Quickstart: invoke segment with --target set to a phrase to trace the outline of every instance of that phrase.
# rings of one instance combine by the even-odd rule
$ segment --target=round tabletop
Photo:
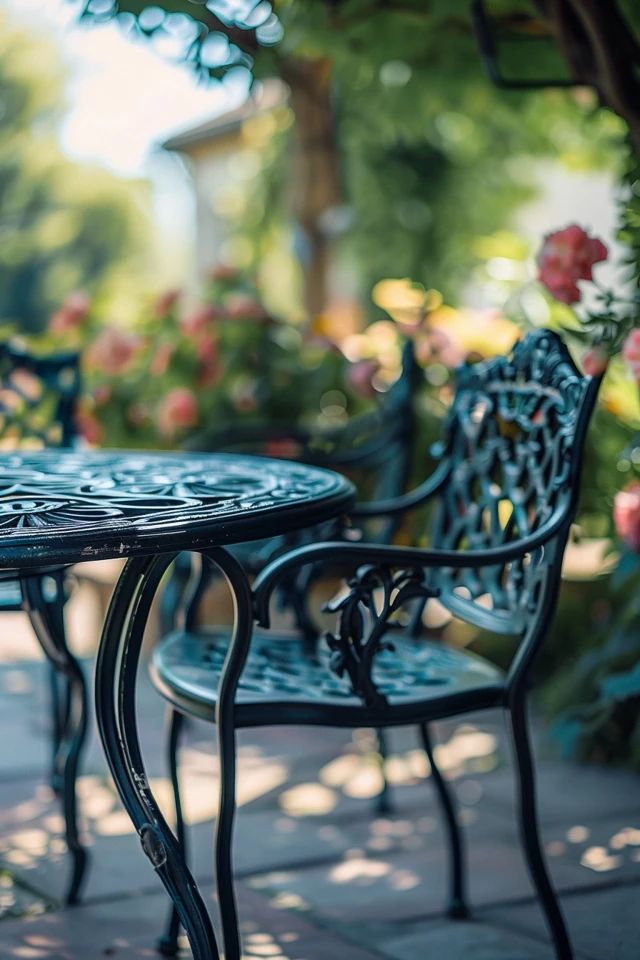
[[[246,455],[49,450],[0,454],[0,568],[25,569],[57,564],[212,547],[278,535],[336,517],[352,504],[356,493],[350,481],[331,471],[288,461]]]

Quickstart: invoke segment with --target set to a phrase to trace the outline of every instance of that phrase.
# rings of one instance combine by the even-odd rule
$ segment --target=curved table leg
[[[63,702],[54,700],[57,719],[53,782],[61,792],[65,825],[65,835],[68,848],[73,860],[72,874],[66,894],[66,903],[76,904],[88,864],[88,853],[79,838],[77,808],[76,786],[79,763],[87,732],[87,692],[83,671],[67,646],[63,615],[64,592],[63,573],[59,571],[45,576],[55,584],[55,592],[49,597],[44,591],[44,576],[30,577],[21,581],[23,597],[35,634],[54,671],[62,679],[64,684]]]
[[[164,572],[175,555],[163,555],[158,557],[129,559],[117,584],[106,619],[96,665],[96,712],[100,736],[118,792],[140,838],[143,849],[170,895],[189,940],[194,960],[219,960],[219,952],[209,915],[175,837],[166,822],[149,787],[142,760],[136,722],[135,684],[142,640],[152,600]]]

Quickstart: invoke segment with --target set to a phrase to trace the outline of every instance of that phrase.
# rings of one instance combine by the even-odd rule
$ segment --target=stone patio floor
[[[514,822],[512,778],[502,718],[492,712],[439,726],[439,759],[455,785],[467,838],[473,920],[455,923],[442,918],[446,878],[445,849],[427,766],[412,730],[392,732],[388,775],[393,784],[394,814],[377,817],[371,799],[380,784],[368,733],[316,729],[274,728],[240,735],[239,811],[235,839],[238,891],[245,955],[253,960],[541,960],[553,956],[519,850]],[[108,779],[94,731],[79,786],[93,863],[81,907],[65,908],[61,903],[68,867],[57,804],[45,782],[48,753],[46,674],[20,614],[5,618],[0,681],[0,958],[67,960],[154,958],[154,943],[166,911],[166,896],[146,859]],[[538,735],[540,809],[546,850],[578,956],[584,960],[638,960],[640,936],[640,779],[628,772],[560,763]],[[196,875],[213,906],[212,820],[215,815],[216,767],[212,729],[193,722],[182,763]],[[140,715],[147,766],[157,798],[169,797],[162,761],[163,706],[146,681],[141,683]]]

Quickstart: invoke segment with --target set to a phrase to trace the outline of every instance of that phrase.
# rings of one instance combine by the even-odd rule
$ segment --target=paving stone
[[[591,960],[637,960],[640,937],[640,885],[634,883],[563,897],[562,904],[571,938],[577,951]],[[519,932],[542,938],[547,937],[541,912],[535,904],[489,909],[486,913],[487,919]]]
[[[50,902],[34,891],[25,887],[17,881],[14,874],[0,866],[0,921],[5,921],[11,918],[40,915],[50,907]]]
[[[370,841],[353,847],[343,859],[332,864],[269,874],[249,880],[255,888],[285,897],[296,896],[311,915],[325,915],[332,922],[348,922],[354,919],[410,919],[442,911],[447,879],[447,862],[442,831],[432,816],[426,816],[414,824],[405,819],[374,822],[369,830]],[[568,837],[566,832],[550,838],[547,848],[552,877],[559,890],[586,888],[630,878],[640,878],[639,830],[635,822],[617,818],[587,827],[574,828],[577,832]],[[470,901],[473,906],[532,897],[533,892],[512,824],[485,817],[480,809],[465,830],[468,841]]]
[[[26,957],[36,960],[104,960],[108,957],[118,960],[139,960],[159,957],[153,945],[158,932],[161,928],[166,908],[166,898],[160,894],[156,896],[140,897],[53,911],[38,917],[3,921],[0,925],[0,957],[4,960],[21,960]]]
[[[106,957],[128,960],[158,957],[153,945],[164,926],[167,906],[166,895],[160,894],[121,899],[69,909],[58,909],[36,917],[23,918],[19,920],[7,919],[0,923],[0,957],[5,960],[29,957],[35,960],[102,960]],[[328,930],[319,929],[294,912],[284,910],[240,885],[237,889],[245,960],[263,960],[266,956],[278,960],[326,960],[330,957],[339,957],[343,960],[379,960],[380,955],[359,947]],[[204,900],[213,907],[212,889],[203,889]]]
[[[398,925],[386,931],[378,931],[375,941],[378,949],[384,956],[398,960],[423,957],[444,958],[448,960],[550,960],[549,947],[531,938],[488,923],[474,921],[438,922]],[[370,935],[363,927],[366,942]]]
[[[628,771],[594,765],[584,765],[554,760],[541,760],[537,764],[538,801],[541,821],[545,824],[562,824],[571,825],[589,819],[606,818],[613,814],[637,811],[640,794],[640,775]],[[493,804],[498,812],[513,804],[514,783],[510,764],[498,768],[482,780],[483,792],[487,802]]]

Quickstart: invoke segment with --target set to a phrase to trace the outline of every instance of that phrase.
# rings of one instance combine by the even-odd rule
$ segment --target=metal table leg
[[[59,676],[64,686],[64,704],[55,704],[59,726],[56,732],[53,781],[61,793],[65,826],[65,838],[73,863],[72,874],[66,894],[66,903],[73,904],[78,903],[80,889],[86,874],[89,859],[87,851],[79,839],[76,788],[79,763],[87,732],[87,691],[82,669],[68,648],[64,623],[64,575],[62,570],[48,574],[26,578],[21,581],[24,602],[37,638],[56,675],[56,683]],[[50,591],[45,591],[45,581],[47,586],[55,587]]]
[[[174,558],[174,554],[147,558],[133,558],[128,561],[116,587],[106,619],[96,665],[96,713],[101,739],[117,789],[140,837],[143,849],[171,897],[188,938],[195,960],[218,960],[219,953],[211,921],[194,879],[187,866],[179,843],[166,822],[150,789],[144,768],[137,730],[135,693],[136,677],[144,631],[153,598],[163,574]],[[251,591],[244,571],[233,557],[224,550],[213,549],[202,553],[217,565],[227,580],[234,599],[235,619],[234,631],[220,684],[218,704],[218,730],[220,754],[220,806],[216,832],[216,873],[225,947],[225,960],[239,960],[240,952],[231,862],[231,846],[235,804],[235,734],[233,713],[236,687],[247,653],[252,627]]]

